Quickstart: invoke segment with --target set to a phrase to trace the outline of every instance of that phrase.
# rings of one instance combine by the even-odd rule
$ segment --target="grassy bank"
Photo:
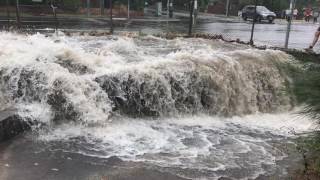
[[[296,171],[296,172],[292,174],[293,179],[301,180],[304,179],[312,180],[316,180],[320,179],[320,136],[319,132],[315,132],[317,133],[302,135],[297,141],[297,149],[301,154],[303,158],[303,167],[305,168]]]
[[[289,75],[291,79],[291,88],[290,90],[294,95],[298,104],[305,108],[301,111],[302,115],[306,115],[320,121],[320,59],[312,54],[306,54],[302,52],[301,53],[295,52],[293,56],[299,61],[291,63],[285,65],[285,69]]]
[[[320,60],[319,55],[296,51],[286,52],[291,54],[297,61],[292,62],[282,65],[282,67],[290,77],[290,85],[288,91],[293,95],[295,99],[297,104],[304,107],[301,111],[301,116],[308,116],[314,118],[320,126]],[[320,132],[315,132],[311,134],[307,134],[303,135],[297,139],[298,143],[297,148],[303,157],[304,161],[304,169],[297,171],[293,179],[320,179]]]

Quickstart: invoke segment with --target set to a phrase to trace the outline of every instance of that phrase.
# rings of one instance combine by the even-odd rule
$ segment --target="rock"
[[[7,110],[5,111],[1,111],[0,114],[0,142],[8,140],[25,131],[30,129],[30,124],[26,121],[25,121],[18,115],[13,111],[11,110]]]

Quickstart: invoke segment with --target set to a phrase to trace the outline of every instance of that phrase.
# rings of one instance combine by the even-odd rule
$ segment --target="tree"
[[[273,11],[278,11],[278,12],[289,8],[290,4],[290,0],[258,0],[258,4],[261,5],[265,6],[269,9]],[[313,7],[315,6],[319,6],[320,2],[319,0],[296,0],[296,7],[301,10],[305,7],[309,6],[309,5]],[[249,4],[254,4],[254,0],[239,0],[239,3],[240,9]]]

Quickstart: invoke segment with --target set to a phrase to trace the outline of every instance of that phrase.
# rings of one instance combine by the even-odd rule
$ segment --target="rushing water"
[[[116,156],[126,162],[141,162],[151,167],[156,167],[172,174],[187,178],[216,179],[220,177],[239,178],[245,179],[271,175],[286,176],[287,170],[280,162],[289,156],[284,148],[292,143],[293,133],[312,130],[312,122],[293,113],[294,102],[286,92],[286,82],[290,81],[276,64],[290,60],[288,55],[282,52],[269,50],[261,51],[242,45],[199,39],[182,39],[166,40],[151,36],[141,37],[112,36],[108,37],[68,36],[61,35],[47,37],[41,34],[23,35],[8,33],[0,33],[0,110],[12,107],[16,109],[19,116],[34,122],[35,141],[43,142],[42,151],[58,151],[75,153],[89,157],[108,158]]]

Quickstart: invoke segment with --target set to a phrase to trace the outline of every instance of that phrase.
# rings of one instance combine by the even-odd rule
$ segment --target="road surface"
[[[145,18],[127,20],[126,18],[121,18],[115,19],[115,31],[136,31],[148,34],[156,34],[166,32],[188,33],[188,14],[185,12],[176,12],[174,19],[167,20],[166,16],[160,17],[153,17],[152,12]],[[228,17],[201,13],[198,17],[199,19],[194,29],[194,32],[216,34],[222,34],[225,38],[234,39],[239,39],[243,41],[250,41],[252,22],[245,22],[239,17]],[[287,22],[284,20],[276,20],[274,24],[261,23],[257,24],[254,33],[254,44],[280,47],[284,47],[287,26]],[[71,31],[89,31],[96,30],[109,31],[109,18],[107,17],[91,18],[59,17],[58,27],[60,30]],[[303,49],[309,46],[313,39],[314,33],[320,24],[307,23],[300,21],[295,21],[292,26],[292,30],[290,34],[289,46],[290,48]],[[26,17],[22,19],[24,27],[38,31],[54,29],[55,25],[55,20],[51,17]],[[0,27],[4,27],[8,22],[5,17],[0,17]],[[314,48],[316,52],[320,52],[320,44]],[[13,18],[11,24],[15,23]]]

